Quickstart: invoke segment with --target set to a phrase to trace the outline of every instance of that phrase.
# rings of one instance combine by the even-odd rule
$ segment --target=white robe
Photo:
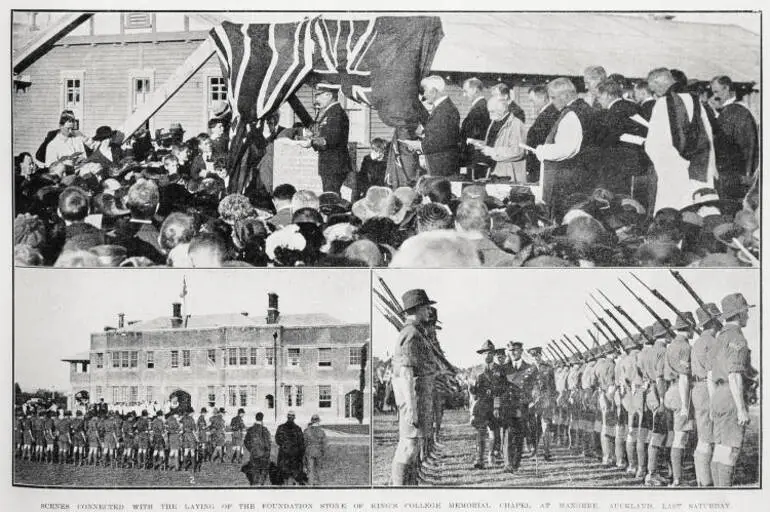
[[[706,112],[702,105],[698,104],[701,111],[701,117],[710,145],[707,172],[707,181],[690,180],[688,170],[690,162],[681,157],[673,145],[667,107],[667,97],[662,97],[657,100],[652,112],[645,147],[655,169],[658,178],[655,205],[655,211],[668,207],[680,209],[693,203],[692,194],[697,190],[704,187],[713,188],[716,171],[713,136]],[[693,117],[693,99],[689,94],[679,94],[683,101],[690,121]]]

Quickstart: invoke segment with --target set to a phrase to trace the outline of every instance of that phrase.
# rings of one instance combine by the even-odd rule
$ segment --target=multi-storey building
[[[324,314],[279,315],[277,294],[269,294],[269,309],[265,318],[255,318],[246,313],[182,316],[181,303],[173,304],[172,315],[124,325],[123,314],[119,315],[118,327],[92,334],[89,353],[65,359],[70,365],[70,407],[75,407],[77,393],[86,392],[91,402],[103,401],[112,406],[157,402],[161,407],[176,390],[187,392],[196,411],[202,408],[224,407],[230,415],[242,407],[249,416],[261,410],[268,419],[283,419],[288,410],[295,410],[299,420],[307,419],[314,413],[320,413],[326,422],[356,421],[356,411],[363,411],[368,422],[369,387],[361,384],[368,381],[368,353],[369,325],[342,322]]]

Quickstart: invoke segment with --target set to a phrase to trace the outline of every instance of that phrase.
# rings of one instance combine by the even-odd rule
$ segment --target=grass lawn
[[[439,449],[440,458],[436,461],[425,465],[423,485],[432,485],[446,487],[535,487],[551,486],[558,487],[641,487],[642,483],[618,470],[603,468],[598,460],[588,460],[581,456],[569,454],[565,448],[552,448],[553,459],[547,463],[540,457],[536,460],[525,454],[520,469],[516,474],[504,473],[501,465],[481,470],[472,469],[475,457],[475,431],[469,424],[468,411],[448,410],[444,415],[442,430],[442,444]],[[398,439],[398,430],[396,414],[375,414],[374,421],[373,485],[383,486],[388,484],[392,458]],[[750,410],[751,422],[744,438],[744,445],[735,477],[736,486],[759,487],[759,453],[758,448],[759,408],[754,408]],[[691,458],[684,463],[685,480],[695,480]]]

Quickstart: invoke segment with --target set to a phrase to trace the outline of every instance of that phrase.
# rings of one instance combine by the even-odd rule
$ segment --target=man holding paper
[[[467,139],[468,144],[472,145],[484,155],[492,159],[495,163],[493,172],[495,176],[510,177],[513,183],[520,183],[526,181],[526,176],[516,176],[514,162],[521,160],[526,156],[522,146],[526,136],[526,130],[523,124],[519,119],[509,112],[507,103],[499,97],[491,97],[487,104],[490,119],[494,122],[487,128],[485,140]]]

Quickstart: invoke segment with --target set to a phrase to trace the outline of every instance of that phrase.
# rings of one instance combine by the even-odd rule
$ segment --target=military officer
[[[404,293],[402,300],[404,312],[408,317],[406,322],[398,337],[392,361],[393,367],[392,383],[399,415],[399,442],[392,463],[391,485],[395,486],[416,485],[419,466],[420,443],[432,421],[429,402],[432,392],[428,385],[435,372],[426,327],[429,321],[431,305],[435,304],[423,289],[413,289]]]
[[[511,385],[512,402],[509,432],[507,437],[506,448],[508,457],[505,471],[512,472],[517,471],[520,465],[523,449],[523,443],[526,435],[527,421],[534,383],[537,376],[536,368],[527,363],[522,359],[523,349],[523,343],[510,341],[506,347],[509,359],[505,367],[506,378]]]
[[[471,426],[476,429],[476,458],[473,469],[485,469],[485,446],[487,438],[487,429],[493,424],[494,406],[493,388],[498,369],[494,360],[495,350],[494,344],[488,339],[476,353],[483,355],[484,365],[484,371],[473,381],[469,382],[469,391],[472,398],[471,411]]]
[[[667,347],[665,356],[664,375],[668,387],[664,399],[664,404],[671,413],[673,420],[669,434],[672,438],[670,459],[673,473],[672,487],[678,487],[682,485],[682,466],[683,452],[687,446],[688,436],[694,427],[692,418],[691,399],[691,348],[689,342],[692,338],[694,332],[695,320],[691,312],[686,312],[681,316],[677,316],[673,329],[677,334],[673,341]]]
[[[533,392],[533,404],[531,417],[536,419],[535,424],[529,427],[538,434],[535,437],[534,447],[535,451],[542,433],[544,459],[547,461],[551,460],[551,436],[554,425],[556,404],[556,389],[554,365],[544,360],[542,347],[532,347],[527,351],[534,358],[537,369],[537,376]]]
[[[743,295],[738,292],[725,296],[721,301],[723,328],[717,336],[716,344],[711,353],[711,376],[714,387],[712,402],[714,449],[711,465],[713,482],[716,487],[732,487],[734,470],[740,453],[745,428],[750,421],[745,396],[745,379],[751,369],[750,360],[750,351],[742,330],[748,323],[750,306]]]
[[[555,389],[557,394],[556,399],[556,424],[557,422],[556,442],[558,446],[566,446],[569,438],[569,426],[568,407],[569,391],[567,388],[567,377],[570,370],[570,366],[566,360],[560,363],[554,374]]]
[[[583,361],[577,354],[573,354],[572,359],[572,363],[566,379],[568,395],[569,395],[568,402],[569,434],[569,446],[572,451],[579,453],[582,448],[582,438],[584,426],[580,417],[581,412],[580,401],[580,391],[579,386],[582,375],[583,365]]]
[[[721,313],[715,303],[707,303],[696,310],[697,321],[702,330],[700,337],[693,343],[691,353],[691,369],[693,384],[691,392],[691,400],[693,405],[697,436],[697,442],[694,453],[694,463],[697,486],[702,487],[709,487],[713,485],[710,465],[714,446],[713,435],[713,423],[711,415],[711,395],[713,391],[713,385],[709,381],[711,362],[711,353],[716,344],[716,337],[722,326],[720,319]]]
[[[511,425],[511,413],[513,405],[513,391],[506,377],[505,367],[508,357],[504,348],[499,348],[494,351],[495,363],[493,374],[493,415],[490,421],[489,427],[493,435],[492,447],[489,456],[489,464],[499,464],[503,462],[507,462],[506,441]]]

